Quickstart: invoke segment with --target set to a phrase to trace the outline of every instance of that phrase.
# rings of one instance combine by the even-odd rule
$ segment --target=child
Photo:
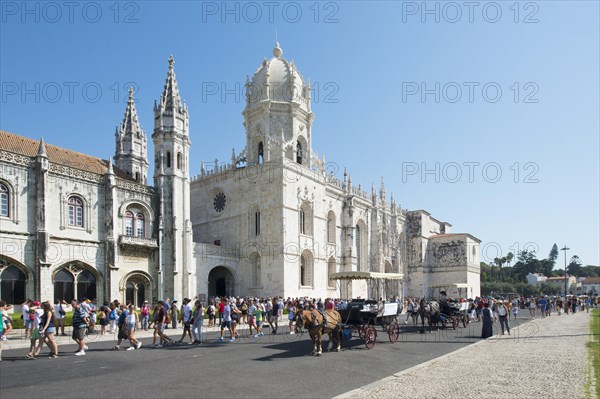
[[[287,303],[288,313],[288,318],[289,324],[290,334],[295,334],[294,328],[294,324],[295,310],[293,305],[291,301]]]

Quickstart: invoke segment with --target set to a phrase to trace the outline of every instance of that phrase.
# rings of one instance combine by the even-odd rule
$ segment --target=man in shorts
[[[160,343],[153,346],[156,348],[162,348],[163,344],[170,344],[173,340],[164,334],[165,326],[166,328],[167,315],[169,311],[165,306],[165,303],[162,301],[158,301],[158,314],[156,317],[155,327],[158,335],[160,336]]]
[[[223,305],[223,316],[220,328],[221,330],[220,338],[218,339],[219,343],[224,341],[224,329],[227,328],[229,332],[230,336],[229,342],[236,341],[232,331],[231,324],[231,308],[228,299],[224,298],[222,301]]]
[[[79,347],[75,355],[80,356],[85,355],[85,351],[89,348],[85,344],[84,340],[85,336],[85,331],[89,322],[89,316],[85,310],[76,299],[71,302],[74,311],[72,321],[73,329],[72,338],[77,342]]]

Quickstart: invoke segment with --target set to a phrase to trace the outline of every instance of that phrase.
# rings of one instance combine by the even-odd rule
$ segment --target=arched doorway
[[[26,269],[22,264],[17,266],[17,262],[11,260],[11,259],[0,256],[0,299],[7,302],[9,304],[20,304],[24,302],[26,297],[26,288],[28,277],[25,271]]]
[[[83,298],[92,299],[97,298],[97,285],[98,277],[97,272],[92,272],[90,267],[80,262],[74,261],[62,266],[56,270],[53,276],[54,292],[55,299],[60,299],[69,302],[74,299],[82,300]]]
[[[210,297],[219,296],[219,297],[226,296],[232,296],[236,293],[234,293],[235,282],[234,277],[230,270],[226,267],[222,266],[217,266],[210,271],[208,278],[208,291]]]
[[[153,286],[152,279],[147,273],[140,271],[136,271],[128,274],[123,277],[120,283],[120,289],[124,296],[124,303],[128,304],[132,304],[136,307],[141,307],[145,301],[151,301],[152,299]]]

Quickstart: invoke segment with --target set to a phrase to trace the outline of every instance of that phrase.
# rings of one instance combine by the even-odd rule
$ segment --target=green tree
[[[574,255],[571,259],[569,264],[567,267],[567,273],[572,275],[579,276],[579,275],[581,271],[581,266],[582,264],[580,259],[578,255]]]
[[[554,243],[549,254],[548,259],[550,262],[551,260],[553,267],[558,257],[559,251],[558,247],[556,243]]]
[[[510,264],[512,261],[514,257],[514,254],[512,252],[508,252],[506,256],[506,261],[510,267]]]

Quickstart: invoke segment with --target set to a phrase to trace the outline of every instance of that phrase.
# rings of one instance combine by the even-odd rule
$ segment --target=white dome
[[[310,95],[308,86],[305,86],[302,78],[295,66],[293,61],[289,62],[281,57],[283,53],[278,42],[273,51],[274,57],[270,60],[265,59],[261,65],[254,74],[252,81],[248,83],[248,91],[249,107],[265,100],[281,102],[291,102],[300,104],[302,106],[307,107]]]

